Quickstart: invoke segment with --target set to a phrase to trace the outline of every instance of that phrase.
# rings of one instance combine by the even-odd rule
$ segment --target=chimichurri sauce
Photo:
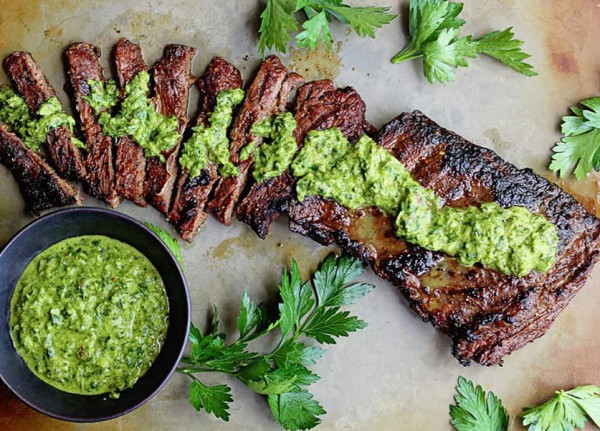
[[[117,396],[119,392],[132,386],[146,372],[156,358],[164,342],[168,325],[168,303],[162,278],[150,261],[136,249],[122,242],[103,236],[80,236],[61,241],[36,256],[27,267],[18,282],[10,304],[10,330],[15,348],[33,373],[48,384],[66,392],[87,395],[107,393]]]

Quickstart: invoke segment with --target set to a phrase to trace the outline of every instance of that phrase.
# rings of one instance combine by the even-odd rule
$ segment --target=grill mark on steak
[[[143,207],[147,206],[144,191],[146,172],[146,161],[143,149],[128,136],[118,138],[115,155],[115,167],[116,171],[115,186],[118,195],[133,202],[137,205]],[[115,46],[114,54],[118,79],[122,94],[124,96],[125,87],[136,75],[148,69],[142,55],[141,47],[122,37]]]
[[[298,126],[293,134],[300,150],[307,133],[312,130],[323,130],[336,127],[350,140],[358,139],[367,126],[365,115],[366,108],[364,102],[355,90],[350,87],[337,89],[331,80],[320,80],[304,84],[298,91],[295,106],[295,118]],[[238,218],[249,225],[263,240],[269,233],[272,222],[288,209],[290,199],[292,199],[296,181],[290,171],[286,170],[280,176],[265,180],[261,183],[253,183],[248,193],[242,200],[237,209]]]
[[[87,172],[84,182],[85,191],[91,196],[105,201],[113,208],[119,204],[121,199],[117,194],[115,188],[115,174],[113,164],[113,146],[111,136],[104,136],[91,106],[82,98],[90,93],[90,87],[86,81],[90,79],[104,82],[103,72],[99,62],[101,50],[95,46],[82,42],[77,42],[70,45],[65,52],[71,86],[75,99],[76,108],[79,114],[80,125],[85,137],[87,152],[85,159],[85,164]]]
[[[395,237],[392,219],[373,208],[350,211],[328,199],[312,197],[290,206],[291,227],[296,231],[312,237],[322,243],[336,242],[347,251],[369,262],[377,274],[397,285],[408,299],[412,308],[424,319],[448,334],[453,339],[453,355],[465,365],[472,361],[485,365],[499,364],[504,356],[545,334],[554,320],[582,286],[599,254],[600,221],[590,214],[573,198],[558,187],[527,169],[520,170],[502,159],[491,150],[474,145],[454,133],[442,128],[423,114],[416,111],[401,115],[386,125],[377,136],[377,143],[389,151],[409,169],[414,179],[426,187],[431,187],[447,206],[460,207],[494,201],[504,207],[520,205],[545,216],[557,227],[559,238],[557,261],[548,272],[541,274],[533,273],[521,278],[501,274],[477,264],[472,267],[461,266],[454,258],[407,243]]]
[[[15,84],[19,93],[24,99],[32,114],[35,115],[40,106],[50,98],[56,96],[56,92],[44,75],[40,67],[29,52],[15,52],[5,59],[3,65],[7,74]],[[72,133],[65,125],[48,132],[46,139],[46,148],[51,160],[59,175],[69,180],[78,181],[85,178],[85,169],[82,156],[78,148],[71,141]]]
[[[51,208],[81,203],[81,195],[78,189],[59,177],[51,167],[36,153],[26,147],[18,137],[4,126],[0,126],[0,162],[9,169],[18,183],[26,205],[27,210],[37,216],[42,211]]]
[[[218,177],[217,166],[209,160],[207,166],[197,178],[190,179],[188,174],[181,169],[177,190],[172,208],[169,214],[169,220],[175,224],[183,239],[191,242],[207,218],[206,204],[216,181]],[[197,85],[200,92],[200,112],[196,120],[196,124],[202,124],[209,126],[208,117],[215,107],[218,94],[224,90],[241,88],[243,83],[240,71],[221,57],[214,57],[203,74],[197,81]]]
[[[174,116],[178,119],[180,139],[177,145],[169,151],[163,153],[166,162],[161,162],[157,156],[146,160],[146,175],[145,196],[149,203],[162,213],[167,215],[170,207],[173,190],[177,177],[178,170],[177,161],[181,140],[188,122],[187,113],[189,90],[195,79],[191,76],[191,65],[197,49],[183,45],[171,44],[165,47],[161,58],[154,67],[153,73],[155,93],[154,102],[158,111],[165,116]]]
[[[248,179],[249,170],[253,162],[253,156],[244,161],[240,161],[240,151],[253,140],[258,147],[262,142],[262,138],[252,135],[251,130],[252,126],[270,115],[278,113],[285,109],[290,92],[302,79],[299,75],[288,71],[277,56],[270,56],[264,60],[254,80],[247,91],[245,99],[231,129],[230,160],[239,168],[239,175],[232,177],[219,177],[214,194],[208,205],[209,210],[223,224],[230,225],[233,219],[235,208],[246,186]]]

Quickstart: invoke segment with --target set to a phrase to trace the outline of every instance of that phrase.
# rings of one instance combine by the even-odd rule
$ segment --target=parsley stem
[[[192,373],[201,372],[221,372],[221,371],[209,368],[198,367],[178,368],[180,367],[176,368],[176,371],[181,373],[191,375]]]
[[[415,59],[422,58],[424,54],[416,49],[407,50],[408,47],[403,50],[397,53],[391,60],[391,62],[395,64]]]

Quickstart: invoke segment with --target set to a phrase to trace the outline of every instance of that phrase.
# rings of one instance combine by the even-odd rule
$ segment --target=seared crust
[[[278,113],[286,108],[288,97],[293,88],[303,80],[300,76],[287,70],[277,56],[270,56],[264,60],[254,80],[246,93],[246,97],[238,115],[235,119],[231,132],[230,159],[237,167],[239,171],[238,176],[219,178],[213,197],[208,206],[212,214],[223,224],[230,225],[233,219],[235,208],[246,186],[250,168],[253,162],[253,156],[244,161],[240,161],[240,151],[252,141],[258,146],[262,142],[262,138],[252,135],[251,130],[252,126],[270,115]]]
[[[8,76],[12,79],[31,112],[35,114],[40,106],[50,98],[56,95],[55,91],[30,53],[26,52],[15,52],[5,59],[3,65]],[[74,146],[71,139],[72,133],[67,127],[62,126],[49,132],[46,139],[46,148],[53,165],[61,176],[69,180],[78,181],[83,179],[86,173],[82,156],[78,148]]]
[[[208,214],[205,207],[218,176],[216,167],[211,161],[199,176],[190,181],[188,174],[181,170],[173,206],[169,214],[169,220],[175,224],[183,239],[191,242],[206,219]],[[220,57],[214,57],[202,76],[198,79],[197,84],[200,94],[200,111],[196,123],[208,126],[208,117],[215,107],[218,94],[225,90],[237,88],[241,88],[243,83],[239,70]]]
[[[492,151],[475,145],[438,125],[419,111],[400,115],[385,126],[378,135],[377,142],[387,149],[411,171],[412,176],[424,186],[433,189],[446,205],[460,207],[494,201],[504,207],[518,205],[545,216],[557,227],[560,241],[556,264],[545,274],[532,273],[522,278],[505,275],[478,265],[464,267],[451,257],[404,242],[394,236],[393,220],[374,209],[350,211],[329,200],[316,197],[307,198],[303,203],[294,202],[290,207],[291,229],[326,244],[335,241],[346,250],[371,263],[376,273],[397,285],[408,299],[413,309],[426,321],[430,321],[453,339],[453,355],[463,364],[474,361],[484,365],[499,364],[504,356],[543,335],[560,312],[583,285],[587,275],[597,260],[599,251],[600,221],[588,212],[573,198],[555,185],[536,175],[529,169],[520,170],[503,160]]]
[[[162,213],[167,215],[170,207],[173,190],[177,178],[178,168],[177,162],[181,138],[188,122],[187,110],[190,87],[195,79],[191,75],[191,64],[197,50],[191,47],[172,44],[165,47],[161,58],[155,66],[153,74],[155,89],[155,96],[154,101],[158,110],[165,116],[175,116],[179,122],[180,141],[173,149],[162,154],[166,162],[161,162],[159,157],[147,158],[145,194],[147,201]]]
[[[363,101],[356,91],[350,87],[337,89],[331,80],[323,80],[306,83],[298,91],[295,106],[295,118],[298,124],[294,134],[299,148],[301,148],[307,133],[312,130],[323,130],[335,127],[339,128],[343,134],[351,140],[357,139],[367,127],[365,116],[366,107]],[[264,239],[269,233],[272,222],[288,209],[290,199],[292,199],[296,181],[290,172],[286,171],[278,177],[266,180],[259,184],[254,182],[249,191],[240,203],[237,209],[238,218],[249,225],[256,232],[258,236]]]
[[[0,163],[4,164],[11,172],[18,183],[24,198],[27,210],[37,216],[41,211],[51,208],[81,203],[81,196],[79,190],[58,176],[54,171],[38,154],[27,148],[15,134],[7,130],[4,126],[0,126]]]
[[[144,156],[143,149],[127,135],[118,139],[116,147],[115,160],[116,175],[115,180],[115,187],[118,195],[133,202],[139,206],[143,207],[147,206],[144,192],[146,172],[146,160]],[[118,79],[122,93],[126,84],[138,74],[148,68],[143,58],[140,46],[133,43],[122,37],[115,46],[114,54]]]
[[[113,208],[117,206],[121,200],[115,190],[115,173],[113,165],[112,140],[109,136],[104,136],[91,106],[82,98],[90,93],[90,88],[86,80],[105,81],[99,61],[101,54],[100,49],[87,43],[81,42],[75,42],[68,47],[65,54],[67,62],[71,86],[75,99],[76,108],[79,114],[80,124],[86,140],[87,152],[85,163],[87,173],[84,183],[86,192],[94,197],[105,201]]]

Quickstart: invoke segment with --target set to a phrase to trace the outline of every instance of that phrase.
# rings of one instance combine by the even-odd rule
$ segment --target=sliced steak
[[[254,141],[255,145],[260,145],[262,138],[255,136],[251,133],[252,126],[270,115],[278,113],[285,109],[289,95],[295,86],[303,80],[300,76],[287,70],[277,56],[270,56],[262,63],[254,80],[247,91],[245,100],[235,120],[231,130],[230,160],[237,166],[240,173],[236,176],[219,178],[213,197],[208,205],[209,210],[220,222],[227,225],[231,224],[236,206],[246,185],[250,168],[253,162],[253,156],[244,161],[240,161],[240,152],[245,146]]]
[[[331,80],[323,80],[306,83],[298,91],[295,106],[295,118],[297,122],[297,127],[294,134],[300,149],[309,130],[323,130],[335,127],[339,128],[346,137],[351,140],[358,139],[367,126],[365,118],[366,107],[360,96],[352,87],[337,89]],[[261,183],[254,183],[237,208],[238,218],[249,225],[263,240],[269,233],[271,223],[287,210],[290,199],[293,195],[295,180],[288,170],[276,178],[267,179]]]
[[[453,339],[453,355],[465,365],[472,361],[485,365],[499,364],[504,356],[543,335],[561,311],[582,286],[599,254],[600,221],[588,212],[572,197],[553,184],[527,169],[519,170],[488,149],[480,147],[441,127],[419,112],[401,114],[385,126],[378,135],[377,143],[387,149],[411,171],[413,177],[424,186],[433,189],[447,206],[462,207],[494,201],[503,207],[518,205],[545,216],[557,227],[560,239],[556,262],[548,272],[541,274],[533,273],[521,278],[501,274],[477,264],[472,267],[461,266],[454,258],[407,243],[395,237],[392,219],[372,208],[350,211],[327,199],[311,197],[302,202],[292,201],[289,212],[292,229],[326,244],[335,240],[342,248],[370,262],[376,273],[397,285],[408,299],[413,309],[425,320],[431,322]]]
[[[170,221],[174,223],[184,240],[191,242],[207,218],[206,204],[217,178],[217,167],[211,161],[199,176],[192,180],[182,169],[178,182],[177,190],[172,208],[169,214]],[[225,90],[237,88],[241,88],[243,83],[239,70],[220,57],[214,57],[202,76],[196,81],[200,92],[200,112],[195,124],[202,124],[209,126],[208,117],[215,107],[218,94]]]
[[[116,147],[115,160],[116,175],[115,180],[115,187],[118,195],[133,202],[138,205],[143,207],[147,206],[144,191],[146,172],[146,161],[143,149],[127,135],[118,139]],[[123,38],[116,43],[114,54],[118,79],[122,92],[124,92],[125,86],[139,73],[148,69],[143,57],[141,47]]]
[[[51,208],[81,203],[81,196],[79,190],[58,176],[54,170],[35,152],[27,148],[15,134],[7,130],[4,126],[0,126],[0,163],[4,164],[11,172],[17,181],[24,198],[27,210],[37,216],[41,211]]]
[[[104,135],[91,106],[82,98],[90,93],[90,87],[86,80],[104,81],[103,73],[99,60],[101,53],[100,49],[87,43],[78,42],[70,45],[65,52],[68,69],[68,74],[70,78],[71,87],[75,97],[75,103],[79,116],[81,128],[85,137],[87,149],[85,164],[87,172],[84,183],[86,192],[94,197],[105,201],[113,208],[119,204],[120,200],[115,188],[115,173],[113,165],[112,138]]]
[[[187,111],[190,87],[195,80],[191,75],[191,65],[197,49],[188,46],[171,44],[165,47],[161,58],[154,67],[155,103],[158,110],[165,116],[175,116],[179,122],[180,137],[182,137],[188,122]],[[150,204],[164,214],[168,214],[174,186],[177,178],[178,166],[177,161],[180,144],[178,143],[176,147],[163,154],[165,162],[163,162],[157,157],[147,159],[145,194],[146,198]]]
[[[15,52],[7,57],[3,64],[8,76],[12,79],[31,112],[35,116],[40,106],[50,98],[57,94],[30,53],[26,52]],[[72,133],[65,125],[50,131],[46,138],[46,148],[51,160],[59,175],[70,180],[77,181],[85,178],[85,169],[82,156],[79,150],[71,141]]]

